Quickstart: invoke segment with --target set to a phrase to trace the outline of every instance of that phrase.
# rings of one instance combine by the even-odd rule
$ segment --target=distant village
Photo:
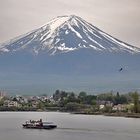
[[[139,113],[140,111],[140,106],[139,93],[135,92],[131,92],[126,94],[114,93],[111,92],[97,95],[90,95],[85,92],[81,92],[78,94],[76,94],[72,92],[68,92],[64,91],[56,90],[54,94],[51,96],[43,95],[33,96],[17,95],[11,96],[6,93],[7,92],[1,91],[0,92],[0,111],[56,111],[71,112],[75,113],[92,114],[113,113],[119,112],[126,113]]]

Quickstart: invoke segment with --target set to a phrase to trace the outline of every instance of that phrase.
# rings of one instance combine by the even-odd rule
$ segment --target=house
[[[114,111],[125,111],[127,108],[127,106],[123,104],[117,104],[119,105],[114,105],[112,109]]]
[[[4,102],[4,106],[7,107],[19,107],[20,105],[20,103],[19,105],[17,101],[15,101],[5,100]]]
[[[100,107],[99,108],[100,110],[104,108],[106,106],[102,104],[98,106]]]

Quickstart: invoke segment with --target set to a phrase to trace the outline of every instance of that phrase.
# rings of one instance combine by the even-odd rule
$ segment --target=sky
[[[76,15],[81,17],[95,26],[99,28],[109,34],[123,41],[135,46],[140,47],[140,0],[0,0],[0,43],[2,43],[17,36],[21,35],[39,27],[44,25],[52,19],[58,16],[67,15]]]

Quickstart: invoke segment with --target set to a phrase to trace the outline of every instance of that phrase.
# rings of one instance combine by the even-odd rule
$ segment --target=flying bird
[[[120,72],[124,69],[122,68],[120,68],[119,71]]]

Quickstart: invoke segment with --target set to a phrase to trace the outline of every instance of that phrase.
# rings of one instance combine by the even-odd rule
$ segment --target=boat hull
[[[50,124],[46,125],[41,125],[43,126],[35,125],[23,124],[23,126],[22,124],[23,128],[30,129],[53,129],[57,127],[57,125],[52,124],[48,125]]]

